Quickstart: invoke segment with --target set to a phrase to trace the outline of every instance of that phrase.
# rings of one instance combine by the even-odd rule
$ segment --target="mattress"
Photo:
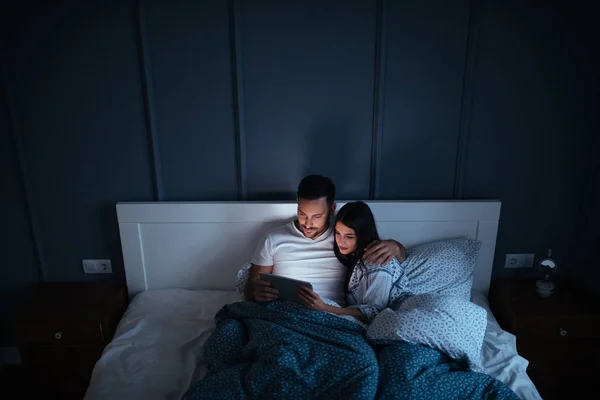
[[[94,369],[89,387],[85,398],[90,400],[103,399],[180,399],[192,382],[202,378],[206,372],[202,357],[203,345],[214,329],[214,315],[222,306],[239,300],[238,292],[230,291],[167,289],[145,291],[136,296],[130,304],[118,326],[113,340],[108,344]],[[541,399],[534,385],[525,372],[528,362],[516,352],[516,338],[511,334],[502,330],[495,319],[483,294],[473,291],[472,301],[488,310],[488,322],[482,355],[485,372],[507,384],[521,399],[530,400]]]

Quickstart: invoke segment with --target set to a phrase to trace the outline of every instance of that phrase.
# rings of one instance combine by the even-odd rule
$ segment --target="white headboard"
[[[236,273],[250,258],[261,237],[270,229],[296,216],[297,202],[191,202],[185,203],[157,202],[151,203],[117,203],[117,211],[127,284],[130,297],[146,289],[165,289],[169,288],[234,290]],[[501,203],[497,201],[368,201],[367,203],[373,211],[381,237],[395,239],[407,247],[432,240],[456,237],[468,237],[481,240],[482,246],[476,267],[473,287],[487,293],[490,283]],[[338,208],[346,202],[338,202]]]

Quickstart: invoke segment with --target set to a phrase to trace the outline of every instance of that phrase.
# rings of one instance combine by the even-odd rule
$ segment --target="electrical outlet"
[[[506,254],[505,264],[504,268],[530,268],[533,266],[534,258],[534,254]]]
[[[111,259],[95,260],[91,259],[87,259],[82,261],[83,269],[86,274],[105,273],[112,273]]]

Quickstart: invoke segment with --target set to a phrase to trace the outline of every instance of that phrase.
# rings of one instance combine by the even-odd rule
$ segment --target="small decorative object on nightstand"
[[[551,250],[550,248],[547,258],[542,259],[539,264],[539,268],[544,274],[544,279],[537,280],[536,284],[537,288],[537,292],[540,296],[544,297],[548,297],[552,295],[556,285],[551,279],[552,275],[556,273],[557,268],[557,264],[551,257]]]
[[[17,317],[16,326],[19,350],[23,364],[32,375],[32,384],[45,388],[48,393],[56,394],[60,398],[82,398],[87,388],[93,368],[107,343],[111,340],[117,325],[127,305],[126,291],[123,285],[110,282],[75,282],[73,283],[46,283],[38,286]]]
[[[520,355],[529,361],[527,372],[545,400],[556,399],[579,399],[590,398],[585,394],[585,390],[596,390],[596,384],[600,370],[600,301],[590,295],[587,291],[564,282],[557,282],[557,290],[552,297],[541,297],[534,291],[536,281],[529,279],[492,280],[489,294],[490,306],[501,327],[505,330],[516,335],[517,349]]]

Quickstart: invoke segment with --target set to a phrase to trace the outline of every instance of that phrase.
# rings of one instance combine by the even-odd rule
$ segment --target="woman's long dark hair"
[[[380,240],[375,223],[375,220],[371,210],[367,204],[361,201],[356,201],[344,205],[338,212],[335,218],[334,229],[338,222],[354,230],[357,240],[357,248],[353,254],[343,255],[340,251],[336,241],[334,241],[334,252],[339,261],[348,268],[345,288],[348,289],[348,283],[357,262],[363,257],[366,246],[376,240]]]

